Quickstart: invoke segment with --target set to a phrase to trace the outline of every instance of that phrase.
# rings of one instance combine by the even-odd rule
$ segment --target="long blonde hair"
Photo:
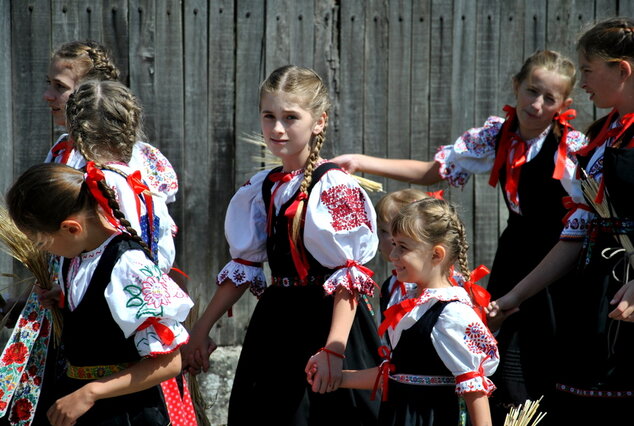
[[[260,86],[260,102],[265,94],[285,93],[293,96],[301,107],[310,112],[315,121],[330,109],[330,101],[327,88],[323,81],[316,72],[309,68],[292,65],[286,65],[273,71]],[[322,132],[312,137],[309,156],[304,166],[304,177],[300,186],[300,201],[293,220],[292,231],[292,239],[299,243],[301,225],[308,189],[312,181],[312,175],[325,139],[325,134],[328,123],[326,114],[326,120]]]

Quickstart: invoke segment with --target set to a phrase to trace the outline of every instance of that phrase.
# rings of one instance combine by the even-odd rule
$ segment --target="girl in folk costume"
[[[631,417],[631,406],[634,399],[634,377],[631,355],[634,350],[634,316],[634,282],[629,279],[632,253],[631,242],[634,235],[634,206],[632,202],[634,141],[634,19],[614,18],[599,23],[583,34],[578,43],[581,84],[597,107],[612,109],[610,113],[593,124],[588,131],[590,143],[577,153],[582,174],[588,175],[585,185],[594,182],[594,189],[585,189],[586,199],[596,209],[586,229],[587,235],[579,262],[579,248],[566,250],[566,244],[560,242],[530,275],[520,282],[511,292],[492,304],[492,315],[514,307],[562,274],[578,265],[573,287],[567,296],[570,307],[566,316],[569,320],[562,324],[560,338],[564,350],[557,390],[556,410],[548,413],[557,424],[616,424]]]
[[[464,398],[473,426],[492,425],[487,396],[496,388],[487,377],[495,371],[499,361],[496,342],[476,311],[467,291],[453,283],[451,277],[452,264],[458,264],[469,285],[481,275],[482,268],[470,275],[466,260],[467,246],[464,227],[453,206],[443,200],[429,198],[404,206],[392,222],[391,231],[394,243],[390,258],[396,268],[398,280],[416,284],[416,296],[408,299],[398,292],[393,294],[379,331],[382,335],[386,330],[389,347],[380,348],[386,359],[381,366],[359,371],[344,371],[342,387],[369,389],[383,385],[383,398],[379,419],[380,425],[451,425],[464,424],[459,396]]]
[[[575,83],[575,66],[567,59],[554,51],[538,51],[528,58],[513,79],[513,86],[517,101],[516,107],[506,106],[507,118],[489,117],[481,128],[470,129],[451,145],[441,147],[432,162],[381,159],[355,154],[338,157],[332,160],[352,172],[359,170],[426,185],[435,183],[443,179],[453,186],[461,187],[474,173],[490,173],[490,185],[500,184],[509,213],[508,225],[500,237],[487,288],[495,299],[504,294],[534,268],[560,238],[580,241],[589,212],[578,207],[584,197],[575,181],[575,163],[569,154],[586,144],[585,136],[570,127],[567,120],[574,116],[574,112],[565,110],[572,102],[569,95]],[[498,335],[501,363],[494,379],[499,388],[491,402],[496,422],[502,422],[508,405],[523,403],[527,398],[536,399],[550,391],[554,385],[554,373],[551,362],[555,328],[552,296],[544,290],[504,324]],[[567,205],[572,208],[568,213],[561,200],[566,196]]]
[[[102,172],[89,162],[86,173],[61,164],[42,164],[34,166],[18,178],[7,194],[8,212],[20,230],[44,250],[65,258],[62,278],[64,297],[62,342],[69,365],[66,376],[56,384],[55,390],[59,399],[48,409],[47,416],[52,425],[94,425],[103,424],[136,425],[141,424],[166,425],[170,423],[159,383],[177,375],[181,369],[180,346],[188,341],[188,333],[181,324],[193,304],[189,298],[151,259],[152,255],[147,245],[126,222],[118,208],[114,192],[106,183]],[[122,233],[109,221],[106,211],[114,212],[129,233]]]
[[[48,86],[42,97],[50,107],[54,122],[56,126],[66,127],[65,109],[67,100],[81,81],[90,79],[101,80],[117,81],[120,73],[113,60],[110,52],[103,45],[91,40],[85,41],[73,41],[62,45],[52,54],[47,77]],[[132,155],[127,163],[134,170],[140,170],[143,178],[154,193],[162,195],[168,203],[174,202],[178,186],[178,182],[176,174],[171,164],[158,149],[145,142],[137,141],[137,137],[132,149]],[[85,165],[86,159],[76,150],[72,139],[67,133],[63,133],[49,152],[45,161],[62,163],[79,169]],[[134,136],[143,137],[139,127],[139,134]]]
[[[193,328],[191,341],[184,349],[185,362],[193,368],[207,370],[209,355],[213,347],[208,336],[212,325],[249,289],[259,298],[245,337],[230,400],[228,421],[230,425],[263,424],[289,425],[324,424],[375,424],[378,404],[370,401],[369,392],[339,389],[342,367],[359,368],[377,364],[379,342],[375,324],[364,303],[358,303],[358,298],[373,291],[372,272],[362,265],[374,257],[377,245],[375,213],[367,196],[351,176],[319,157],[320,150],[325,139],[329,104],[327,88],[319,76],[310,69],[289,65],[274,70],[260,87],[260,119],[265,142],[272,153],[282,160],[283,167],[257,173],[236,192],[228,208],[225,223],[225,231],[233,260],[226,265],[218,276],[218,287],[206,310]],[[305,368],[317,363],[319,370],[311,389],[305,381]],[[262,266],[268,260],[272,275],[272,284],[267,286]]]

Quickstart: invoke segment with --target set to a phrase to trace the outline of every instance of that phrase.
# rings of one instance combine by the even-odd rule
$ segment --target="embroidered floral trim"
[[[217,277],[217,284],[219,285],[228,279],[234,283],[237,286],[250,282],[250,290],[256,297],[260,297],[266,288],[267,284],[263,269],[262,267],[258,267],[241,264],[232,260],[221,270]]]
[[[580,396],[588,397],[603,398],[629,398],[634,397],[634,391],[617,391],[597,390],[593,390],[581,389],[570,386],[563,384],[557,383],[555,388],[559,391],[570,393]]]
[[[93,380],[109,376],[130,367],[132,363],[125,363],[121,364],[108,365],[86,366],[79,366],[67,365],[67,376],[70,378],[82,380]]]
[[[432,300],[445,301],[458,301],[472,307],[473,305],[469,296],[463,288],[458,286],[450,288],[451,292],[446,289],[442,289],[428,288],[424,289],[422,295],[417,299],[417,304],[423,304]]]
[[[374,288],[378,285],[367,275],[354,268],[344,268],[335,271],[326,281],[323,286],[327,294],[332,294],[341,286],[345,288],[352,293],[366,294],[373,297]]]
[[[360,187],[352,187],[342,184],[328,188],[320,194],[320,200],[327,208],[331,216],[331,225],[335,232],[345,231],[355,229],[364,225],[372,230],[372,223],[367,214],[365,207],[365,199]]]
[[[459,395],[470,392],[483,392],[488,395],[491,395],[496,388],[494,384],[489,378],[485,377],[479,376],[456,384],[456,393]]]
[[[496,341],[486,326],[479,322],[477,323],[472,323],[467,326],[464,337],[466,345],[470,352],[477,354],[484,354],[492,358],[497,358],[498,354]]]
[[[400,383],[406,384],[426,386],[442,386],[455,385],[456,382],[454,376],[423,376],[419,375],[397,374],[393,374],[395,375],[390,375],[390,379]]]
[[[285,287],[299,286],[310,285],[323,285],[325,278],[324,276],[307,276],[305,281],[302,282],[298,277],[279,277],[275,276],[271,278],[272,285],[275,285]]]

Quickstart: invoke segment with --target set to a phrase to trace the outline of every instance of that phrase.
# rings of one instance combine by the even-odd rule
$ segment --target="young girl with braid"
[[[360,295],[373,293],[372,272],[362,265],[373,258],[377,247],[376,223],[374,211],[368,197],[351,176],[321,158],[320,151],[324,142],[330,104],[326,86],[320,77],[310,69],[289,65],[274,70],[260,87],[260,119],[264,139],[270,151],[282,161],[282,167],[254,174],[233,196],[226,215],[225,230],[232,258],[217,276],[218,286],[207,308],[192,330],[190,343],[183,348],[184,362],[192,368],[208,370],[211,350],[209,333],[213,325],[248,289],[259,298],[248,327],[234,381],[229,407],[228,425],[274,424],[279,425],[335,424],[350,425],[375,425],[378,403],[370,401],[369,392],[339,389],[342,368],[364,368],[377,364],[379,343],[374,322],[364,303],[358,303]],[[317,363],[319,370],[311,387],[306,383],[305,369]],[[271,284],[267,286],[263,265],[267,260],[271,269]]]
[[[19,228],[42,249],[64,258],[61,278],[64,299],[62,343],[68,362],[67,375],[55,384],[56,401],[50,408],[46,406],[48,420],[54,425],[140,424],[169,425],[170,421],[159,384],[179,374],[181,369],[180,346],[187,342],[188,334],[182,324],[193,304],[189,298],[153,261],[151,251],[134,229],[126,225],[124,233],[109,220],[111,214],[119,218],[121,224],[127,224],[117,205],[115,194],[106,182],[103,172],[89,162],[85,172],[60,164],[41,164],[32,167],[19,177],[7,194],[8,213]]]
[[[467,245],[464,226],[453,206],[444,200],[427,198],[407,205],[401,209],[391,223],[393,245],[390,255],[399,280],[417,285],[414,297],[397,293],[390,300],[378,333],[387,332],[388,346],[380,349],[385,359],[381,366],[359,371],[344,371],[341,387],[346,387],[377,390],[381,386],[383,395],[379,418],[379,425],[404,426],[452,425],[464,424],[464,411],[461,400],[465,401],[472,426],[492,425],[487,396],[496,388],[487,377],[495,371],[499,360],[496,342],[474,308],[474,303],[465,289],[451,281],[452,266],[457,265],[469,285],[476,279],[476,273],[470,273],[467,261]]]

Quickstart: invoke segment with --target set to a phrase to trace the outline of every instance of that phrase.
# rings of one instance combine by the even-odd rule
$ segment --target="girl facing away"
[[[425,185],[445,180],[452,186],[462,187],[472,174],[489,173],[491,186],[500,184],[509,215],[507,225],[499,239],[487,289],[494,299],[503,295],[531,271],[560,239],[566,240],[571,250],[579,250],[590,212],[580,207],[584,198],[576,178],[576,164],[571,154],[586,144],[584,135],[572,129],[567,120],[574,116],[566,111],[572,101],[569,96],[575,83],[575,68],[572,62],[555,51],[543,50],[530,55],[513,79],[513,87],[517,102],[515,107],[505,106],[506,118],[490,116],[482,127],[468,130],[451,145],[440,147],[433,161],[384,159],[355,154],[341,156],[331,160],[351,172],[361,171]],[[556,315],[561,304],[558,296],[549,290],[540,292],[505,322],[497,336],[501,358],[500,367],[494,377],[498,390],[491,401],[495,423],[502,423],[509,406],[524,403],[527,398],[535,400],[543,395],[546,408],[555,384],[555,374],[552,349],[555,345]]]
[[[371,279],[372,272],[362,265],[374,257],[377,245],[375,213],[368,197],[351,176],[321,158],[320,151],[324,142],[330,103],[326,85],[312,69],[288,65],[272,72],[260,87],[260,120],[264,139],[270,151],[282,161],[281,167],[256,173],[236,192],[228,208],[225,221],[225,231],[232,259],[217,276],[218,286],[207,308],[192,330],[190,343],[183,349],[185,364],[196,371],[209,369],[208,357],[214,347],[208,336],[212,326],[248,289],[259,298],[248,327],[236,372],[229,405],[228,424],[233,425],[262,424],[291,425],[324,424],[375,425],[379,403],[370,401],[369,392],[339,389],[342,368],[365,368],[378,363],[378,337],[375,324],[364,303],[357,303],[361,294],[372,294],[374,283]],[[306,383],[304,369],[315,362],[320,368],[311,387]],[[271,284],[267,286],[262,265],[267,260],[271,269]]]
[[[391,299],[379,332],[387,331],[388,346],[381,349],[385,359],[381,366],[359,371],[344,370],[341,387],[376,389],[378,384],[382,384],[383,400],[378,421],[380,425],[450,425],[465,424],[461,398],[465,403],[473,426],[492,425],[488,397],[496,387],[487,377],[495,371],[499,358],[495,340],[476,312],[468,293],[450,280],[452,265],[457,264],[466,279],[470,277],[466,258],[467,246],[464,227],[453,206],[443,200],[428,198],[410,204],[402,208],[391,223],[393,246],[390,256],[400,281],[416,284],[415,297],[400,296]],[[307,375],[311,382],[313,370]]]
[[[180,346],[187,342],[188,335],[182,324],[193,304],[189,298],[152,260],[151,253],[143,240],[129,226],[124,233],[112,225],[97,199],[105,199],[116,216],[121,217],[114,193],[105,182],[104,175],[89,162],[86,173],[61,164],[40,164],[32,167],[19,177],[7,194],[8,212],[19,228],[42,249],[65,259],[61,278],[64,299],[62,343],[68,362],[67,375],[56,383],[57,400],[47,411],[48,420],[54,425],[139,424],[168,425],[169,419],[159,384],[179,374],[181,367]]]
[[[588,132],[590,144],[577,153],[580,167],[597,185],[597,193],[587,193],[588,204],[611,206],[608,215],[594,210],[584,229],[585,238],[581,255],[564,241],[557,244],[535,270],[491,306],[493,316],[515,307],[568,271],[576,269],[574,284],[567,292],[566,321],[561,324],[562,356],[557,386],[555,410],[548,415],[559,424],[618,424],[630,418],[634,391],[634,378],[631,355],[634,350],[634,283],[631,279],[632,252],[624,238],[633,239],[634,205],[632,201],[633,186],[634,134],[634,20],[627,18],[613,18],[598,23],[582,35],[577,44],[582,87],[597,107],[611,109],[611,113],[592,124]]]

